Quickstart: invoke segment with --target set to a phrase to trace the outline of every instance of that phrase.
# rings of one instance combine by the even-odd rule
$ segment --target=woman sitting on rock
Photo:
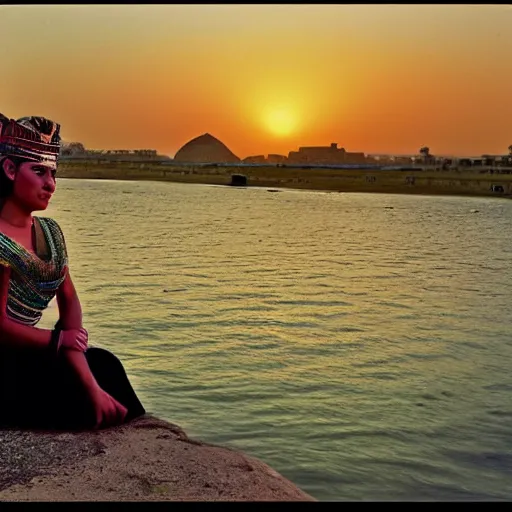
[[[120,361],[106,349],[88,348],[88,334],[82,323],[81,305],[71,278],[64,236],[57,222],[50,218],[33,216],[32,212],[45,210],[55,190],[57,162],[60,150],[59,125],[43,117],[26,117],[16,121],[0,114],[0,426],[53,429],[78,429],[101,428],[117,425],[144,414],[144,409],[132,388]],[[45,309],[56,295],[60,319],[52,330],[35,327]]]

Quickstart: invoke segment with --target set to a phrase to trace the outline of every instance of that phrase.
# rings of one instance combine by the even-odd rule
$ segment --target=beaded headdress
[[[0,113],[0,156],[13,156],[32,161],[54,163],[56,163],[60,152],[60,125],[46,118],[37,116],[25,117],[16,120],[8,118]]]

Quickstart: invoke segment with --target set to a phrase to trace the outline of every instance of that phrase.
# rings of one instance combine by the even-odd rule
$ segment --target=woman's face
[[[31,212],[45,210],[48,206],[50,199],[55,191],[56,185],[55,175],[56,173],[56,165],[51,163],[29,162],[23,162],[18,167],[13,177],[14,178],[12,198],[26,210]]]

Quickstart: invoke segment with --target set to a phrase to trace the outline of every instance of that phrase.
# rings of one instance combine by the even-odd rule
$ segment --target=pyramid
[[[219,140],[208,133],[206,133],[189,141],[176,152],[174,159],[175,161],[201,163],[231,163],[238,162],[241,160],[229,150],[229,148]]]

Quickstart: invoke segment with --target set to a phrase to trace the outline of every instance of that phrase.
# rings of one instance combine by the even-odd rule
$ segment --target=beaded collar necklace
[[[37,264],[38,266],[52,264],[53,254],[51,247],[41,227],[40,222],[37,217],[33,217],[31,226],[31,230],[34,252],[32,252],[15,240],[4,233],[0,232],[0,237],[2,241],[2,245],[10,250],[11,254],[17,256],[18,263],[25,264],[31,261]],[[39,226],[40,237],[37,236],[36,227],[36,219]],[[39,250],[44,248],[48,251],[40,251],[45,254],[46,258],[42,256]],[[40,243],[37,243],[38,239]]]

